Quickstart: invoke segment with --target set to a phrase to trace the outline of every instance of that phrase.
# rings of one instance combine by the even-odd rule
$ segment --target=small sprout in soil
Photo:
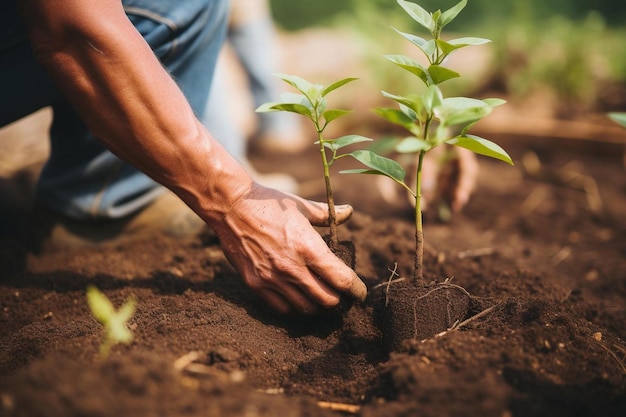
[[[406,129],[410,135],[399,142],[395,150],[399,153],[417,154],[418,161],[414,189],[405,182],[406,171],[396,161],[381,156],[369,150],[358,150],[349,154],[367,167],[367,169],[346,170],[341,173],[358,173],[384,175],[406,189],[415,201],[416,246],[414,276],[415,281],[423,281],[423,253],[424,249],[422,217],[422,167],[425,154],[440,145],[456,146],[468,149],[478,154],[501,160],[513,165],[511,158],[500,146],[488,140],[468,133],[469,129],[476,123],[491,112],[494,107],[504,104],[504,100],[495,98],[481,99],[462,97],[445,97],[438,85],[450,79],[460,77],[459,73],[443,66],[445,59],[454,52],[467,46],[484,44],[491,41],[482,38],[466,37],[445,40],[441,37],[442,29],[457,17],[468,1],[462,0],[451,8],[443,12],[439,10],[432,13],[427,11],[417,4],[403,0],[396,0],[406,13],[431,35],[428,39],[394,29],[399,34],[419,49],[427,58],[429,65],[425,66],[405,55],[384,55],[387,60],[416,76],[424,86],[421,92],[398,95],[382,91],[383,96],[396,102],[399,108],[381,108],[374,110],[383,118]]]
[[[346,146],[365,141],[371,141],[372,139],[357,135],[349,135],[332,139],[324,137],[324,132],[330,123],[350,112],[349,110],[333,109],[328,109],[326,96],[333,91],[357,79],[355,78],[344,78],[326,87],[319,84],[314,84],[298,76],[281,74],[274,74],[293,87],[301,94],[291,93],[285,93],[280,96],[282,101],[265,103],[257,108],[256,112],[263,112],[284,111],[296,113],[304,116],[312,122],[316,132],[316,143],[319,147],[323,171],[329,215],[329,221],[330,233],[329,246],[335,253],[338,249],[339,243],[337,232],[337,222],[333,192],[330,177],[330,168],[336,160],[348,155],[337,152]]]
[[[100,355],[103,359],[108,357],[111,347],[120,343],[128,344],[132,341],[133,336],[127,325],[136,310],[136,303],[134,299],[130,297],[117,311],[111,302],[99,289],[94,286],[87,287],[87,301],[92,314],[96,319],[100,323],[104,326],[104,337],[100,349]]]

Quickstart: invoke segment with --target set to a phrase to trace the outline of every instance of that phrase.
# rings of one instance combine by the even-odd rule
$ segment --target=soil
[[[472,295],[470,321],[427,340],[408,340],[397,352],[387,353],[373,312],[383,295],[378,285],[387,283],[394,268],[399,277],[412,276],[414,238],[411,215],[406,208],[384,206],[370,177],[336,176],[336,197],[355,206],[355,214],[340,230],[341,239],[352,241],[356,248],[356,270],[371,290],[367,301],[317,318],[285,317],[274,314],[247,289],[225,259],[213,234],[208,230],[197,237],[184,240],[155,236],[125,245],[37,255],[6,239],[0,250],[0,416],[335,416],[352,414],[365,417],[422,416],[621,416],[626,414],[626,180],[623,163],[623,145],[517,137],[491,137],[509,151],[517,163],[516,168],[482,158],[478,187],[467,208],[444,225],[428,217],[425,228],[427,281],[448,281],[464,288]],[[97,286],[118,306],[133,295],[139,306],[129,325],[135,337],[131,344],[114,346],[106,361],[97,356],[103,330],[89,313],[84,292],[89,283]],[[261,171],[279,166],[299,179],[306,197],[321,198],[322,190],[314,150],[290,157],[275,155],[257,156],[253,161]],[[529,173],[523,169],[530,156],[538,156],[541,167]]]

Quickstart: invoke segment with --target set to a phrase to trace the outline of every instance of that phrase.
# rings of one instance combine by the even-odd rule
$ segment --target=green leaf
[[[351,170],[341,171],[341,173],[358,173],[377,174],[386,176],[395,180],[398,182],[403,182],[406,174],[402,166],[392,159],[386,158],[368,150],[358,150],[349,154],[370,169],[368,170]]]
[[[612,120],[621,125],[625,127],[626,127],[626,112],[612,112],[607,115],[612,119]]]
[[[428,72],[434,84],[439,84],[450,79],[460,77],[460,74],[454,71],[444,67],[437,65],[432,65],[428,67]]]
[[[435,110],[435,113],[443,125],[448,126],[473,123],[479,120],[491,112],[491,107],[487,105],[484,101],[476,99],[464,97],[451,97],[443,100],[443,104]]]
[[[349,145],[364,142],[368,142],[373,141],[373,139],[359,135],[347,135],[332,140],[328,140],[324,142],[324,146],[328,148],[333,150],[337,150]]]
[[[302,104],[290,103],[281,103],[272,102],[268,103],[264,103],[255,110],[260,113],[264,112],[281,111],[286,111],[295,113],[311,117],[313,111],[308,107]]]
[[[475,153],[486,156],[503,161],[513,166],[514,164],[510,156],[498,145],[486,139],[473,135],[462,135],[451,139],[445,142],[448,144],[461,147],[469,150]]]
[[[415,153],[423,151],[427,151],[430,150],[431,146],[429,143],[422,139],[415,137],[407,137],[399,143],[396,147],[396,151],[400,153]]]
[[[351,113],[351,111],[349,110],[345,110],[335,109],[333,110],[329,110],[325,111],[322,115],[323,116],[326,123],[327,124],[333,121],[346,114]]]
[[[135,301],[131,299],[126,302],[114,315],[111,320],[107,329],[108,335],[110,339],[118,343],[130,343],[133,338],[132,332],[127,328],[127,323],[132,317],[136,309]]]
[[[423,65],[416,61],[404,55],[394,54],[389,55],[384,55],[384,57],[396,65],[408,71],[417,76],[427,85],[431,83],[427,69]]]
[[[385,108],[378,108],[373,110],[383,118],[388,121],[395,124],[403,127],[410,131],[415,127],[415,120],[409,117],[406,113],[399,109]]]
[[[87,289],[87,301],[91,311],[94,316],[105,328],[105,337],[100,350],[102,356],[107,356],[111,346],[120,343],[130,343],[133,338],[132,332],[128,329],[127,324],[134,314],[136,310],[136,303],[134,299],[130,298],[116,311],[113,305],[107,297],[99,290],[95,287],[90,285]]]
[[[446,56],[458,49],[468,46],[473,46],[480,45],[491,42],[490,40],[482,38],[467,37],[463,38],[460,38],[447,41],[437,40],[437,45],[439,46]]]
[[[418,95],[406,96],[402,96],[396,95],[382,91],[383,96],[393,100],[400,104],[405,106],[415,112],[418,118],[423,114],[424,108],[423,97]]]
[[[91,285],[87,289],[87,299],[88,305],[95,319],[102,324],[107,324],[112,316],[116,313],[113,305],[110,301],[99,289]]]
[[[505,100],[498,98],[488,98],[482,100],[484,103],[491,107],[496,107],[502,105],[506,103],[506,100]]]
[[[449,23],[455,19],[460,12],[464,9],[467,4],[467,0],[462,0],[451,8],[443,12],[439,20],[439,27],[442,28]]]
[[[308,81],[300,77],[293,75],[289,75],[280,73],[276,73],[273,75],[279,78],[291,85],[303,94],[308,95],[307,92],[311,90],[314,85]]]
[[[428,115],[432,115],[435,108],[440,107],[444,101],[443,94],[437,85],[430,85],[426,92],[422,97],[423,106],[425,110]]]
[[[367,147],[367,149],[378,154],[378,155],[382,155],[389,154],[395,151],[395,147],[400,140],[398,137],[392,136],[380,137]]]
[[[281,99],[281,103],[285,103],[298,104],[304,105],[311,108],[311,104],[309,98],[303,94],[298,94],[289,92],[285,92],[280,95]]]
[[[436,24],[431,14],[420,6],[414,3],[408,1],[402,0],[397,0],[398,3],[409,15],[414,20],[422,26],[432,32],[436,29]]]
[[[345,78],[332,84],[324,89],[321,94],[323,98],[325,96],[334,90],[350,82],[357,80],[359,78]]]
[[[402,32],[394,28],[393,29],[399,34],[416,46],[430,59],[435,54],[436,50],[436,44],[433,39],[427,40],[421,37],[408,33]]]

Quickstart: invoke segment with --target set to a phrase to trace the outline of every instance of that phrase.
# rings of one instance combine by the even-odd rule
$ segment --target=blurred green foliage
[[[489,74],[476,85],[477,80],[468,79],[459,81],[452,80],[447,86],[448,92],[459,94],[474,94],[466,90],[474,88],[499,88],[511,98],[531,95],[540,90],[549,92],[556,102],[571,103],[580,109],[610,107],[616,103],[609,103],[607,97],[617,84],[626,86],[626,0],[500,0],[469,0],[461,19],[455,20],[449,27],[449,31],[465,35],[486,37],[493,41]],[[377,84],[382,88],[401,93],[407,77],[389,70],[379,55],[402,48],[405,44],[389,26],[419,33],[419,29],[405,16],[395,0],[318,0],[310,2],[288,0],[271,0],[273,11],[277,24],[285,30],[294,30],[319,25],[337,27],[353,31],[359,36],[371,56],[368,65]],[[412,0],[430,11],[446,9],[456,4],[459,0]]]
[[[525,8],[530,13],[529,18],[539,21],[559,15],[571,19],[583,19],[591,10],[599,13],[610,26],[620,26],[626,22],[626,0],[556,0],[471,0],[464,12],[464,18],[454,23],[450,28],[454,30],[497,22],[506,22],[515,13],[516,9]],[[381,11],[393,11],[397,12],[398,8],[395,0],[317,0],[313,1],[283,0],[270,0],[275,18],[281,27],[288,30],[294,30],[315,25],[326,24],[339,13],[354,13],[357,8],[374,5]],[[418,3],[427,10],[446,9],[456,4],[456,0],[419,0]]]
[[[470,26],[491,23],[505,24],[508,20],[522,9],[524,13],[529,13],[528,17],[540,21],[552,18],[557,15],[572,19],[583,19],[589,12],[594,11],[602,15],[609,26],[621,26],[626,22],[626,2],[611,0],[522,0],[471,0],[464,12],[463,18],[453,24],[452,29],[462,29]],[[313,1],[283,0],[270,0],[275,19],[281,27],[287,30],[294,30],[313,25],[328,24],[338,13],[353,13],[357,7],[374,5],[381,11],[399,11],[395,0],[317,0]],[[456,4],[456,0],[419,0],[418,3],[427,10],[446,9]]]

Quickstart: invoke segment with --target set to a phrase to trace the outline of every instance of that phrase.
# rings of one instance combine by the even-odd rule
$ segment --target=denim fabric
[[[276,48],[277,42],[274,24],[270,16],[264,16],[228,28],[227,40],[235,54],[245,73],[253,102],[255,108],[266,102],[279,101],[281,90],[277,87],[282,81],[272,75],[277,71],[276,64],[278,58]],[[246,161],[247,138],[234,120],[227,105],[229,96],[232,92],[228,85],[229,78],[224,65],[218,64],[209,101],[203,117],[203,122],[232,155],[241,162]],[[280,132],[292,132],[297,130],[298,122],[292,114],[281,112],[270,112],[255,114],[258,124],[256,130],[257,135]]]
[[[47,105],[53,107],[53,122],[51,128],[51,155],[42,172],[37,191],[37,198],[42,204],[71,217],[79,219],[96,218],[118,218],[132,213],[147,204],[163,191],[162,187],[138,170],[114,156],[91,134],[67,102],[61,97],[28,52],[28,43],[16,42],[20,31],[9,33],[0,32],[4,39],[13,39],[10,46],[0,50],[0,76],[4,80],[11,76],[11,88],[6,95],[4,89],[0,99],[0,123],[7,123]],[[197,115],[203,115],[218,53],[225,35],[228,9],[228,0],[124,0],[123,4],[129,18],[179,85]],[[0,14],[11,13],[18,19],[13,9],[15,1],[11,0],[1,6]],[[4,113],[15,101],[24,102],[18,111]],[[37,84],[37,88],[29,88],[31,83]],[[0,38],[0,46],[4,44]]]

